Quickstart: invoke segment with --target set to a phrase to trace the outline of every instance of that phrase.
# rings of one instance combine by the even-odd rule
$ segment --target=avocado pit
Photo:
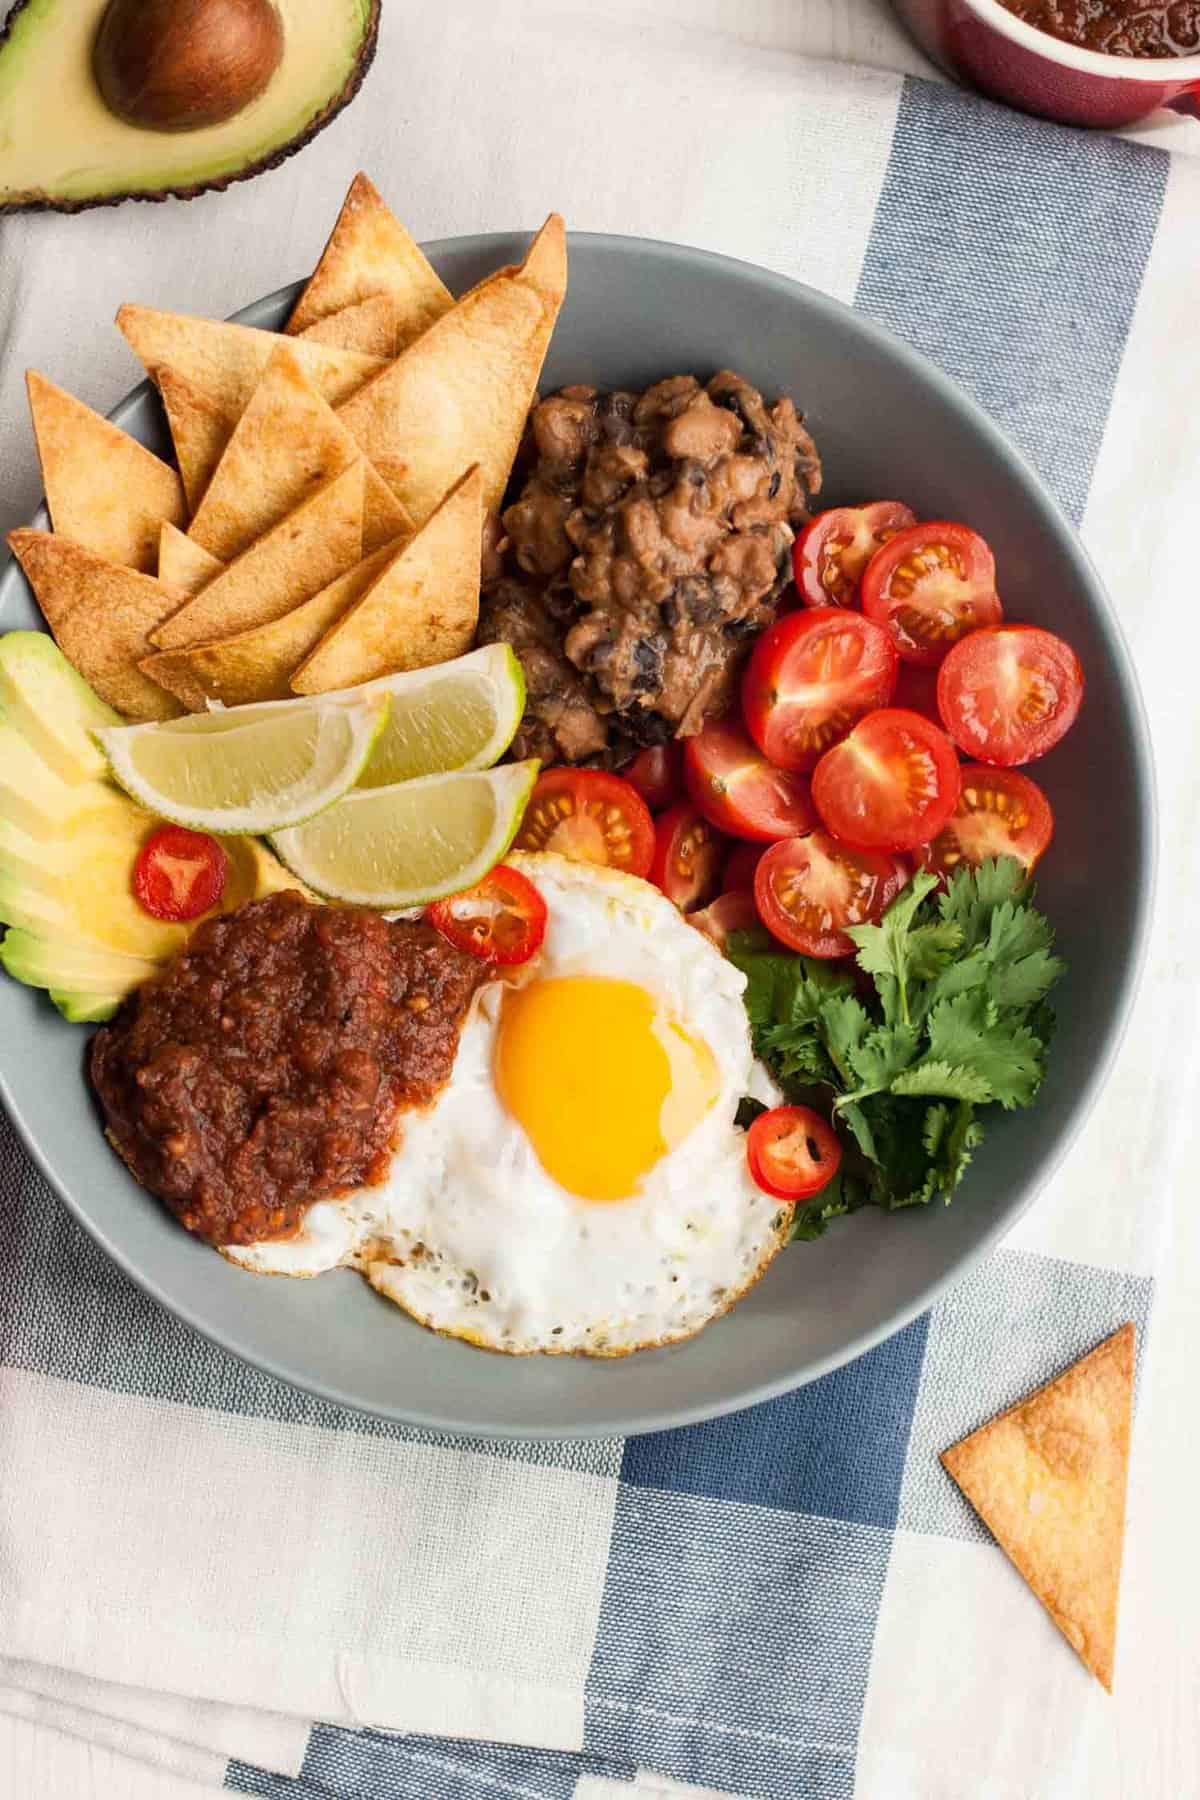
[[[236,116],[265,90],[282,58],[284,43],[282,20],[272,0],[110,0],[101,19],[93,50],[93,71],[105,103],[115,115],[140,128],[166,132],[182,132],[217,124]]]

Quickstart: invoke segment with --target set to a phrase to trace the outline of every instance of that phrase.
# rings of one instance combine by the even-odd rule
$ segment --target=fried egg
[[[310,1207],[296,1236],[223,1251],[249,1270],[309,1276],[340,1265],[360,1269],[376,1290],[432,1329],[507,1353],[562,1352],[615,1355],[688,1337],[730,1307],[763,1272],[787,1236],[790,1214],[755,1186],[747,1171],[744,1134],[733,1124],[738,1102],[747,1093],[771,1105],[779,1098],[752,1052],[740,973],[650,884],[604,867],[516,852],[509,860],[537,885],[549,908],[545,944],[530,963],[482,986],[464,1024],[451,1079],[428,1108],[404,1113],[385,1181]]]

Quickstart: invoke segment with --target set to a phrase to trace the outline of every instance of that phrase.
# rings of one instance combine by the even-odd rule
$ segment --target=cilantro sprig
[[[984,1134],[979,1108],[1028,1106],[1040,1087],[1054,1018],[1046,997],[1063,972],[1048,922],[1033,904],[1033,887],[1018,862],[1007,858],[958,872],[942,892],[934,875],[920,870],[878,923],[851,928],[858,972],[791,954],[759,932],[735,934],[727,952],[747,977],[745,1000],[755,1049],[790,1101],[823,1101],[854,1148],[834,1182],[797,1214],[795,1237],[819,1237],[831,1218],[870,1203],[892,1210],[928,1203],[940,1195],[948,1204]]]

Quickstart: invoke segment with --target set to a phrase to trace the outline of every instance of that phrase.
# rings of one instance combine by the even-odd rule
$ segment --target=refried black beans
[[[309,1203],[383,1177],[400,1107],[429,1101],[451,1074],[463,1016],[487,969],[422,922],[388,920],[365,911],[312,904],[293,892],[279,892],[204,923],[169,970],[139,989],[93,1041],[90,1068],[112,1143],[140,1183],[165,1201],[186,1228],[213,1244],[246,1244],[293,1231]]]
[[[669,377],[640,394],[570,386],[540,402],[531,413],[528,452],[534,466],[503,515],[502,574],[484,594],[479,639],[509,642],[524,664],[528,708],[512,754],[619,767],[642,746],[691,735],[728,707],[750,640],[774,618],[774,604],[789,575],[789,549],[822,480],[818,454],[789,397],[769,407],[757,388],[725,370],[704,385],[691,376]]]

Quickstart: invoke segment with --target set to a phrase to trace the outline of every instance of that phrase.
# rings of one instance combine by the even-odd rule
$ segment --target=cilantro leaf
[[[836,1181],[796,1214],[794,1237],[820,1236],[830,1219],[868,1202],[892,1211],[953,1197],[984,1134],[977,1109],[993,1103],[1009,1109],[1031,1103],[1042,1079],[1054,1018],[1046,996],[1063,972],[1048,921],[1034,908],[1031,882],[1015,859],[1002,859],[959,871],[940,893],[935,877],[921,870],[876,924],[851,928],[860,973],[790,954],[754,932],[731,941],[733,959],[747,976],[746,1002],[755,1049],[789,1097],[811,1102],[814,1085],[831,1090],[834,1121],[843,1131],[847,1157]]]
[[[986,1103],[993,1098],[990,1083],[976,1070],[927,1057],[914,1067],[902,1071],[892,1083],[892,1092],[900,1095],[938,1097],[981,1103]]]
[[[824,1235],[832,1219],[854,1212],[869,1202],[869,1187],[860,1175],[843,1168],[812,1200],[794,1207],[794,1219],[788,1241],[811,1241]]]
[[[891,1085],[899,1074],[910,1065],[916,1055],[919,1036],[917,1028],[911,1025],[885,1025],[872,1031],[851,1056],[853,1069],[861,1084],[854,1097],[861,1097],[865,1091],[881,1091]]]
[[[831,997],[824,1004],[821,1015],[824,1042],[843,1083],[850,1079],[855,1057],[872,1027],[872,1023],[863,1005],[851,992]]]
[[[930,1013],[928,1023],[929,1052],[926,1061],[971,1068],[990,1090],[989,1097],[1007,1108],[1030,1103],[1044,1075],[1040,1042],[1026,1025],[1007,1020],[979,993],[971,992],[938,1004]]]
[[[855,943],[859,967],[874,979],[886,1023],[909,1023],[908,983],[936,973],[953,954],[960,940],[959,928],[952,922],[929,921],[917,927],[914,922],[922,902],[937,886],[937,876],[921,868],[876,924],[850,926],[847,933]]]
[[[739,1101],[735,1112],[734,1121],[735,1127],[744,1131],[748,1129],[757,1117],[769,1109],[766,1104],[752,1096],[744,1095]]]

